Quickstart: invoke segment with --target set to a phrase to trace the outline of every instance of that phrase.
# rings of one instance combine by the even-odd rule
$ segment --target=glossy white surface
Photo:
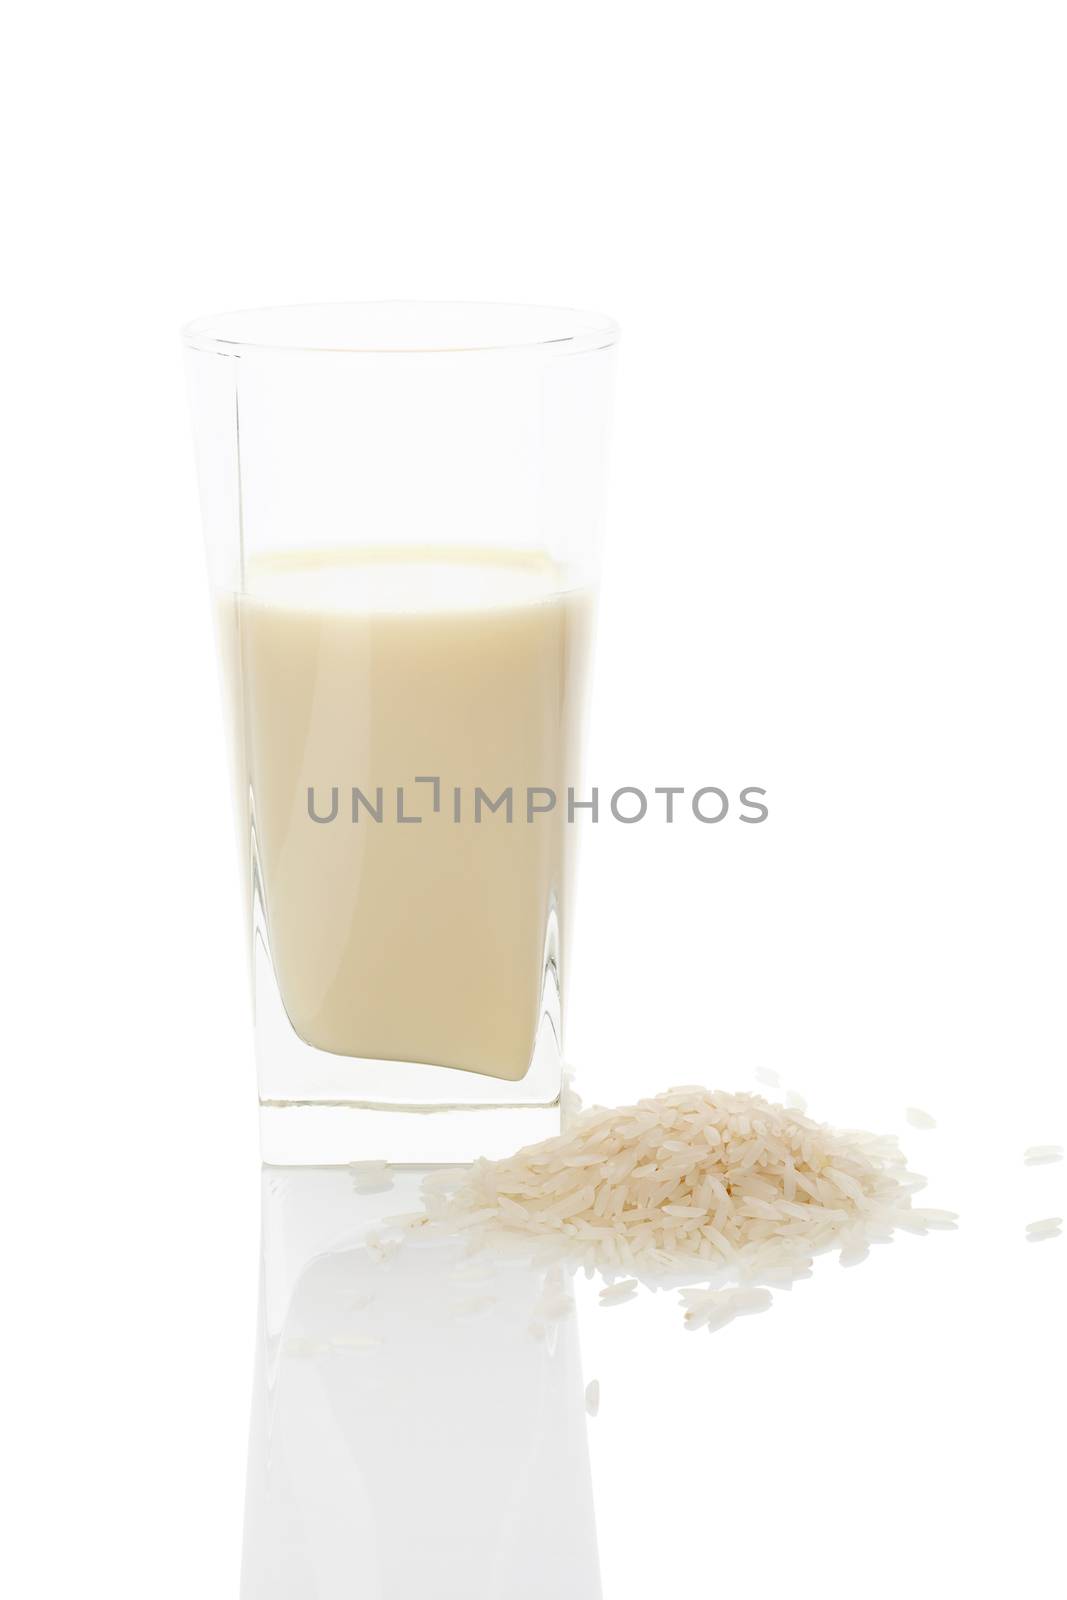
[[[574,1315],[543,1322],[544,1274],[522,1266],[467,1263],[461,1241],[410,1245],[385,1260],[374,1242],[381,1214],[418,1208],[418,1173],[407,1168],[385,1196],[356,1196],[346,1170],[266,1168],[262,1180],[262,1278],[247,1485],[241,1594],[247,1599],[396,1600],[428,1594],[446,1600],[596,1599],[600,1592],[577,1331]]]
[[[852,1269],[820,1256],[812,1279],[775,1294],[772,1309],[713,1334],[685,1332],[676,1290],[645,1291],[620,1307],[599,1304],[600,1277],[573,1283],[578,1315],[544,1323],[544,1271],[469,1253],[464,1240],[392,1245],[387,1217],[418,1209],[418,1169],[397,1169],[382,1192],[358,1194],[346,1169],[263,1169],[262,1274],[245,1516],[243,1598],[360,1597],[574,1595],[626,1596],[680,1590],[700,1571],[730,1589],[746,1588],[758,1558],[762,1585],[813,1595],[859,1582],[872,1597],[938,1593],[953,1584],[1040,1587],[1058,1558],[1060,1352],[1064,1265],[1061,1241],[1030,1245],[1023,1226],[1063,1195],[1064,1167],[1027,1171],[1020,1148],[999,1164],[997,1190],[988,1185],[980,1123],[901,1135],[919,1165],[936,1174],[925,1201],[958,1203],[964,1216],[958,1234],[901,1235]],[[586,1423],[584,1386],[595,1379],[601,1391],[597,1418]]]

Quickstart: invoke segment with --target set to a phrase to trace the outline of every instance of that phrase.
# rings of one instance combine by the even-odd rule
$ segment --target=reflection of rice
[[[381,1160],[352,1162],[348,1167],[352,1179],[353,1189],[356,1194],[369,1196],[387,1191],[393,1187],[394,1176],[387,1162]]]
[[[754,1314],[770,1309],[773,1297],[766,1288],[734,1289],[688,1289],[682,1291],[681,1300],[686,1307],[685,1326],[691,1332],[705,1327],[710,1331],[716,1331],[738,1316]]]
[[[608,1285],[600,1291],[599,1301],[602,1306],[610,1306],[624,1303],[634,1297],[638,1289],[638,1281],[633,1278],[626,1278]]]

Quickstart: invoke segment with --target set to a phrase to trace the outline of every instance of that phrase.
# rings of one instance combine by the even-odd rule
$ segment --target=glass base
[[[523,1145],[539,1142],[560,1133],[560,1104],[545,1106],[502,1106],[407,1108],[372,1106],[362,1104],[260,1103],[260,1138],[263,1163],[280,1166],[336,1166],[364,1160],[382,1160],[399,1165],[463,1165],[480,1156],[494,1160],[509,1155]]]
[[[255,1034],[260,1110],[261,1152],[265,1164],[283,1166],[335,1166],[363,1160],[383,1160],[400,1165],[466,1164],[481,1156],[494,1159],[559,1133],[563,1070],[559,1039],[558,996],[548,982],[529,1069],[519,1081],[431,1064],[341,1056],[314,1048],[296,1035],[282,1004],[263,936],[255,946]]]

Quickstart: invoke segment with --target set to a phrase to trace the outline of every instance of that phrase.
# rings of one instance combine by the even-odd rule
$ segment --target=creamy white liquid
[[[592,610],[591,597],[546,558],[507,553],[409,550],[282,554],[249,566],[244,594],[219,596],[223,656],[233,688],[243,829],[253,838],[270,947],[283,1004],[297,1034],[316,1047],[343,1055],[448,1065],[514,1081],[529,1067],[541,1013],[546,960],[561,983],[568,903],[568,861],[574,828],[566,823],[567,786],[578,782],[577,756]],[[514,820],[485,808],[474,822],[474,788],[494,798],[511,787]],[[554,789],[556,810],[527,822],[526,789]],[[352,822],[352,786],[375,804],[382,788],[382,822],[363,809]],[[423,815],[418,825],[397,822],[396,788],[402,787],[406,815]],[[314,789],[316,815],[328,818],[338,788],[337,817],[326,823],[309,817],[308,788]],[[433,790],[417,776],[440,778],[440,811],[433,812]],[[454,821],[455,788],[461,789],[461,821]]]

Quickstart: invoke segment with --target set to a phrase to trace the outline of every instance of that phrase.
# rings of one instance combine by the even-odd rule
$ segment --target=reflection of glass
[[[602,524],[605,439],[616,330],[606,317],[527,306],[383,304],[298,307],[204,319],[185,331],[204,520],[229,702],[252,958],[263,1155],[268,1162],[319,1163],[372,1155],[436,1163],[498,1153],[558,1131],[574,830],[570,799],[581,801],[579,758]]]
[[[248,1600],[401,1600],[544,1600],[597,1600],[600,1590],[576,1321],[573,1314],[531,1333],[544,1299],[544,1274],[520,1262],[494,1262],[487,1271],[464,1259],[462,1242],[411,1242],[384,1260],[373,1239],[377,1218],[417,1208],[421,1172],[407,1168],[387,1193],[357,1197],[343,1169],[263,1169],[263,1229],[258,1351],[249,1458],[242,1596]]]

